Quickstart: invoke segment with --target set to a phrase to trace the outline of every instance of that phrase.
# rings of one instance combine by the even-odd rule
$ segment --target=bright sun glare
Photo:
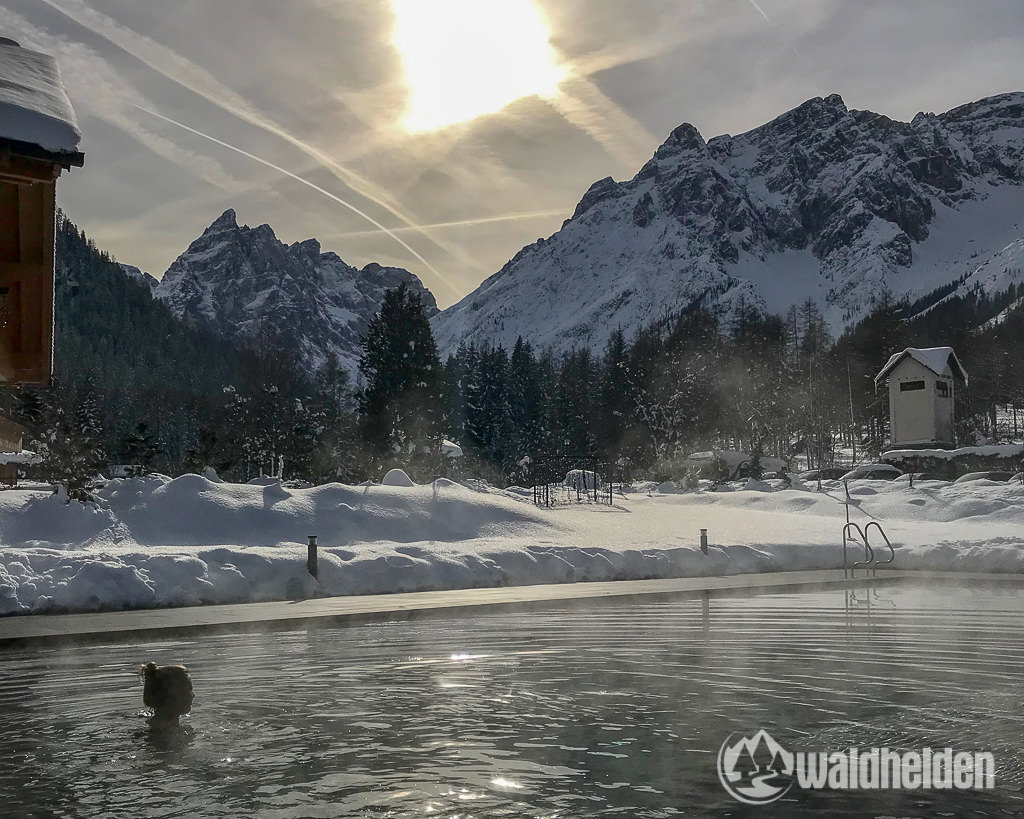
[[[543,19],[531,0],[391,0],[395,20],[394,43],[403,60],[409,96],[402,124],[411,132],[432,130],[498,111],[516,100],[533,95],[554,96],[566,70],[558,65]]]

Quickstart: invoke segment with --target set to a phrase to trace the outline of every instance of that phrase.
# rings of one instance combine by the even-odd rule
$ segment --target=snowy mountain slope
[[[680,125],[631,181],[617,183],[609,177],[592,185],[560,231],[525,248],[471,294],[432,321],[441,349],[451,351],[463,340],[511,345],[520,334],[537,344],[563,350],[578,345],[601,346],[616,326],[631,331],[663,314],[699,302],[725,316],[743,302],[778,312],[811,296],[820,303],[835,332],[864,316],[881,290],[918,296],[965,276],[1013,242],[1024,237],[1024,92],[983,99],[940,115],[920,114],[905,124],[874,113],[848,109],[838,95],[813,99],[748,133],[705,140],[691,124]]]
[[[135,266],[121,263],[119,266],[128,278],[148,289],[153,292],[159,284],[159,281],[150,274]]]
[[[347,264],[333,252],[323,252],[315,238],[287,245],[278,240],[271,227],[265,224],[254,228],[238,225],[235,212],[229,209],[210,225],[169,268],[154,293],[169,306],[174,314],[188,323],[204,325],[229,338],[241,341],[253,337],[264,327],[294,342],[305,365],[317,370],[333,354],[345,368],[355,372],[360,354],[360,340],[368,322],[379,308],[385,292],[403,283],[420,294],[429,316],[438,312],[434,298],[413,273],[372,263],[359,270]]]

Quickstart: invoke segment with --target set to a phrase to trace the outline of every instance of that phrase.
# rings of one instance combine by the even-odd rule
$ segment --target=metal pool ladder
[[[895,559],[895,551],[889,539],[879,523],[875,521],[871,521],[862,529],[859,524],[849,521],[847,508],[847,521],[843,529],[843,563],[844,577],[853,578],[857,568],[864,568],[871,577],[877,575],[877,566],[892,564]],[[873,527],[883,539],[890,553],[888,559],[882,560],[876,558],[874,549],[870,543],[870,533]],[[848,562],[848,546],[851,542],[855,544],[863,544],[865,551],[864,561]]]

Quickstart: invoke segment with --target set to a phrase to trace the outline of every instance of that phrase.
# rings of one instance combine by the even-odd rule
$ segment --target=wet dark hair
[[[154,710],[153,721],[175,724],[180,716],[190,712],[194,696],[191,678],[186,667],[181,665],[158,666],[155,662],[148,662],[138,667],[138,672],[144,683],[143,700],[145,705]]]

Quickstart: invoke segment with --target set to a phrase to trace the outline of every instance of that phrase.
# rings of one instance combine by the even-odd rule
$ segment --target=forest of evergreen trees
[[[62,216],[58,223],[55,378],[50,388],[7,388],[0,396],[0,408],[31,430],[26,446],[46,455],[35,476],[68,485],[73,496],[85,497],[89,479],[117,463],[174,475],[213,467],[224,479],[245,480],[267,473],[314,482],[376,479],[390,466],[401,466],[422,481],[449,469],[438,453],[442,437],[459,442],[465,453],[458,470],[500,485],[531,482],[542,467],[597,466],[617,478],[681,479],[687,453],[723,447],[790,459],[800,455],[811,465],[830,465],[841,448],[862,458],[877,456],[887,430],[886,390],[876,395],[872,380],[891,354],[909,346],[952,345],[971,376],[970,387],[958,394],[959,433],[966,443],[994,435],[997,406],[1024,403],[1024,316],[1015,287],[994,298],[975,291],[961,297],[942,289],[912,304],[883,296],[866,320],[834,340],[813,300],[792,308],[786,316],[766,315],[749,306],[725,324],[699,306],[660,320],[630,336],[616,330],[603,350],[578,349],[558,357],[519,338],[513,348],[462,346],[443,363],[417,297],[402,287],[389,293],[366,335],[358,385],[336,364],[310,376],[299,366],[291,341],[263,331],[241,350],[199,328],[186,327]]]

